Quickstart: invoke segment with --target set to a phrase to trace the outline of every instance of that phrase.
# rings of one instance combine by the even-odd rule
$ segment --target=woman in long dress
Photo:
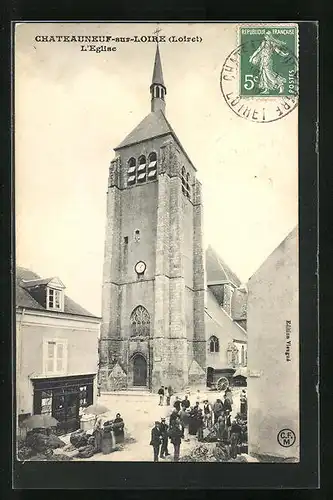
[[[273,70],[273,55],[275,51],[284,58],[289,54],[280,49],[286,45],[284,42],[273,37],[270,32],[264,34],[264,38],[257,50],[252,55],[249,60],[250,63],[259,68],[259,75],[258,86],[262,94],[267,94],[272,90],[278,90],[280,94],[283,92],[286,79]]]
[[[115,438],[116,443],[120,443],[124,442],[124,422],[122,418],[121,417],[120,413],[117,413],[115,418],[113,422],[113,430]]]
[[[103,430],[102,427],[102,420],[100,417],[96,422],[93,433],[93,435],[95,439],[95,452],[97,453],[101,451],[102,441]]]

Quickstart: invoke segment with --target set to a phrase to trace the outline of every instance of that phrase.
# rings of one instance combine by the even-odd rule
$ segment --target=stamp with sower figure
[[[275,121],[284,117],[296,108],[298,103],[298,30],[297,25],[276,25],[267,24],[263,25],[241,26],[238,31],[240,45],[227,57],[222,69],[220,82],[222,94],[228,105],[238,116],[256,122],[262,123]]]

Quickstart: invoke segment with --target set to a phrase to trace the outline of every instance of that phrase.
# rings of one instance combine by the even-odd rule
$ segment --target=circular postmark
[[[278,50],[278,55],[267,52],[261,39],[253,39],[242,44],[229,54],[223,65],[220,76],[220,86],[223,97],[231,110],[240,117],[258,123],[268,123],[281,119],[293,111],[298,105],[299,82],[298,60],[295,54],[290,50]]]
[[[296,436],[294,432],[290,429],[286,428],[287,429],[282,429],[277,435],[277,440],[279,444],[283,447],[290,447],[294,444],[296,440]]]

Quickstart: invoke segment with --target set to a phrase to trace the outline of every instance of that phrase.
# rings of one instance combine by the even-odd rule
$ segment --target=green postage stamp
[[[296,56],[298,47],[297,26],[287,27],[269,26],[240,27],[240,45],[241,49],[240,56],[240,95],[245,97],[266,96],[295,96],[298,92],[297,77],[298,73]]]
[[[285,117],[297,107],[299,94],[298,51],[298,25],[293,23],[256,23],[237,26],[237,46],[227,57],[222,68],[220,80],[221,91],[228,106],[241,118],[258,123],[269,123]]]

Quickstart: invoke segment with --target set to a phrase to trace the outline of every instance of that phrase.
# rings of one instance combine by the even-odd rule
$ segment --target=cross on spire
[[[153,35],[159,36],[157,35],[163,30],[161,28],[157,27],[155,31],[153,33]],[[158,41],[157,42],[158,44]]]
[[[154,67],[153,71],[152,84],[158,84],[164,86],[162,67],[159,49],[158,45],[157,44],[155,58]]]

